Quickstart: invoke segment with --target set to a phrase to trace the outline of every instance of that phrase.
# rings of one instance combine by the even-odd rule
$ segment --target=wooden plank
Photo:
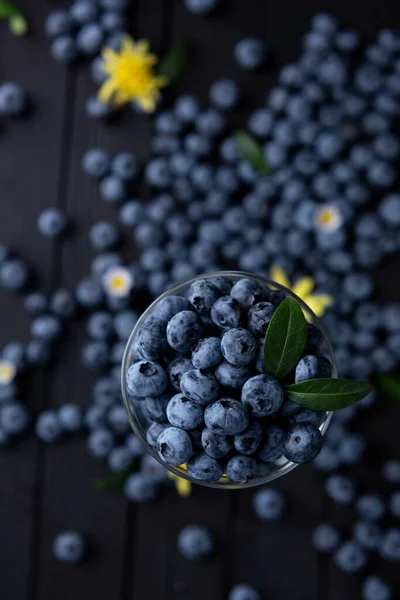
[[[28,16],[32,33],[22,39],[13,37],[2,22],[0,67],[1,79],[18,81],[29,94],[31,108],[25,117],[2,124],[0,147],[0,192],[2,200],[0,204],[0,239],[30,263],[38,275],[37,283],[45,288],[49,288],[53,262],[52,244],[36,233],[36,218],[43,209],[56,204],[59,185],[59,171],[65,102],[66,72],[50,58],[47,40],[36,32],[41,31],[48,8],[41,3],[33,11],[29,0],[20,0],[19,5]],[[0,455],[1,488],[0,523],[0,545],[4,550],[1,557],[2,571],[2,597],[21,600],[26,597],[30,584],[35,576],[33,558],[35,550],[36,534],[35,514],[38,496],[37,475],[41,470],[40,452],[37,441],[32,438]],[[0,291],[0,305],[2,314],[8,317],[2,320],[0,336],[1,346],[14,339],[28,340],[29,336],[29,319],[23,309],[23,300]],[[24,400],[34,413],[43,405],[43,374],[35,374],[27,387],[29,392]],[[49,88],[49,80],[54,87]]]

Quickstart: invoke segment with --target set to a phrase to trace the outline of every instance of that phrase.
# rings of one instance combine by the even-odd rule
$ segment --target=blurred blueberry
[[[78,32],[76,36],[76,43],[78,48],[83,54],[90,55],[94,55],[100,50],[103,38],[103,32],[101,26],[95,22],[91,22],[83,26]]]
[[[145,178],[148,183],[152,186],[158,188],[166,188],[171,182],[171,174],[169,169],[168,162],[164,158],[158,157],[160,158],[154,158],[147,163],[145,170]]]
[[[112,248],[118,243],[119,239],[119,231],[117,226],[112,223],[105,221],[99,221],[92,226],[89,233],[89,239],[92,246],[96,251],[102,252],[108,250]]]
[[[379,495],[371,493],[365,494],[359,497],[356,503],[356,511],[360,518],[370,522],[375,522],[381,519],[385,512],[385,506],[383,501]]]
[[[214,138],[222,134],[226,124],[225,119],[221,113],[217,109],[209,108],[200,113],[196,119],[195,124],[196,129],[199,134],[204,136],[207,138]]]
[[[249,70],[255,70],[262,66],[265,59],[266,51],[263,43],[260,39],[248,37],[250,38],[243,38],[238,42],[236,44],[233,51],[234,57],[238,65],[244,69]]]
[[[81,533],[74,531],[64,531],[56,535],[53,540],[52,545],[53,554],[56,559],[62,562],[73,564],[79,563],[84,559],[87,549],[87,541]]]
[[[229,593],[228,600],[261,600],[261,597],[258,591],[252,586],[243,582],[242,584],[238,584],[233,587]]]
[[[392,592],[390,588],[380,577],[373,575],[368,575],[363,584],[361,590],[362,596],[362,600],[392,600]]]
[[[347,573],[354,573],[360,571],[366,566],[367,560],[367,555],[358,543],[352,540],[343,543],[335,553],[335,561],[338,567],[343,571]]]
[[[126,480],[124,486],[124,493],[127,499],[135,503],[143,503],[154,499],[156,492],[156,488],[153,480],[144,474],[136,473],[129,476]]]
[[[340,540],[340,534],[336,528],[332,525],[328,523],[321,523],[313,530],[312,539],[313,545],[316,550],[323,553],[330,553],[336,550],[339,544]]]
[[[119,220],[123,225],[132,227],[136,225],[143,220],[145,214],[145,210],[143,204],[138,200],[129,200],[123,204],[119,211]]]
[[[68,320],[75,314],[77,306],[75,298],[72,292],[67,289],[61,288],[54,291],[50,298],[50,311],[62,319]]]
[[[200,560],[212,554],[214,547],[214,540],[210,531],[204,527],[199,525],[186,525],[179,533],[177,544],[179,550],[184,557],[191,560]]]
[[[384,463],[382,470],[383,475],[385,480],[395,485],[400,484],[400,461],[395,459],[391,459]]]
[[[19,291],[26,287],[29,281],[30,275],[29,270],[25,262],[21,259],[13,258],[15,259],[8,259],[0,265],[0,285],[5,289],[9,291]]]
[[[8,436],[18,435],[24,431],[25,431],[29,424],[30,420],[29,414],[26,408],[22,403],[15,401],[11,401],[1,405],[0,412],[0,426],[2,431]]]
[[[400,194],[395,193],[391,193],[383,198],[378,207],[378,212],[382,219],[389,225],[393,227],[400,226]]]
[[[107,365],[108,361],[108,347],[105,341],[101,340],[97,340],[85,344],[82,349],[82,361],[85,367],[92,369],[102,369]]]
[[[202,157],[206,156],[210,154],[212,149],[212,144],[210,140],[206,137],[193,132],[187,135],[184,139],[184,145],[186,150],[190,152],[196,156]]]
[[[100,195],[104,201],[113,204],[119,204],[126,199],[126,190],[123,181],[119,178],[113,175],[105,176],[101,181],[99,185],[99,189]]]
[[[210,87],[209,95],[211,103],[217,108],[223,110],[231,110],[237,107],[240,97],[239,87],[236,82],[230,79],[218,79]]]
[[[125,15],[120,12],[114,11],[108,11],[101,14],[100,24],[102,28],[106,33],[115,31],[119,32],[126,29],[127,24],[127,20]]]
[[[47,296],[45,294],[38,292],[33,292],[25,296],[24,303],[24,308],[30,315],[35,316],[42,314],[48,310],[48,305],[49,305]]]
[[[58,415],[59,422],[63,430],[67,432],[77,432],[82,428],[83,420],[82,414],[81,410],[78,405],[70,403],[66,403],[59,408]]]
[[[51,443],[57,441],[61,437],[62,433],[61,425],[58,416],[56,412],[52,410],[48,410],[42,412],[37,418],[35,426],[35,431],[36,435],[41,441]]]
[[[138,160],[134,154],[129,152],[122,152],[115,155],[113,160],[111,166],[112,173],[117,177],[125,181],[130,181],[136,178],[139,171],[139,167]]]
[[[90,96],[87,100],[85,106],[86,113],[89,117],[94,119],[105,120],[109,118],[113,114],[113,110],[110,105],[100,101],[96,96]]]
[[[201,15],[205,15],[213,11],[217,8],[219,4],[219,0],[185,0],[185,5],[187,9],[191,12],[195,14]]]
[[[89,453],[93,456],[97,458],[103,458],[107,457],[115,445],[115,440],[113,435],[110,430],[103,427],[97,427],[92,430],[87,439],[87,449]]]
[[[85,172],[92,177],[96,178],[100,178],[104,176],[109,172],[111,165],[111,160],[109,155],[106,151],[102,149],[95,148],[89,150],[83,155],[82,160],[82,167]]]
[[[272,111],[265,109],[259,109],[253,112],[250,116],[248,120],[248,128],[251,133],[256,136],[263,139],[267,137],[271,131],[274,121],[274,117]]]
[[[63,34],[53,40],[51,44],[51,53],[54,59],[60,62],[65,63],[70,63],[74,61],[78,56],[78,50],[77,45],[74,38],[69,35]]]
[[[49,362],[51,355],[51,350],[49,342],[39,339],[35,339],[29,341],[26,347],[26,360],[28,365],[35,366],[43,365]]]
[[[50,13],[46,19],[45,24],[45,32],[48,37],[57,37],[70,32],[72,30],[73,24],[72,19],[70,13],[64,10],[58,10]]]
[[[369,167],[367,170],[367,178],[370,183],[378,187],[390,187],[394,182],[396,178],[396,172],[393,166],[388,162],[383,161],[385,160],[376,159]]]
[[[400,529],[391,528],[393,529],[389,529],[385,532],[379,548],[379,552],[382,557],[387,560],[396,562],[400,562]]]
[[[185,124],[193,122],[200,111],[200,106],[198,100],[193,96],[188,95],[184,95],[177,98],[174,109],[176,115],[179,120]]]
[[[356,490],[354,481],[349,477],[342,475],[331,475],[326,481],[325,486],[325,490],[328,496],[334,501],[340,504],[349,504],[354,501],[355,495]]]

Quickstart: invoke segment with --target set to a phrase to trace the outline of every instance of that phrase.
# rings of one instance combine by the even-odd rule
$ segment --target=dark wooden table
[[[258,521],[252,511],[252,492],[224,493],[196,487],[190,499],[182,499],[171,490],[156,502],[142,506],[128,505],[120,492],[100,492],[91,487],[92,478],[106,475],[106,466],[87,455],[83,438],[45,447],[32,437],[15,449],[0,454],[0,599],[5,600],[165,600],[222,600],[235,582],[248,581],[261,588],[268,600],[358,600],[360,577],[342,575],[329,559],[318,557],[311,547],[310,531],[322,519],[330,519],[349,533],[353,511],[339,508],[324,497],[322,482],[311,466],[298,469],[276,483],[290,498],[290,510],[283,522],[268,524]],[[25,120],[2,127],[0,142],[0,239],[19,251],[39,272],[39,285],[46,290],[62,285],[71,288],[88,272],[92,256],[86,236],[91,223],[101,218],[116,219],[116,213],[99,199],[96,187],[80,170],[81,155],[90,147],[105,147],[110,151],[133,150],[143,159],[149,156],[151,121],[130,115],[109,126],[87,118],[84,107],[86,99],[95,90],[85,65],[69,69],[52,60],[42,26],[47,12],[63,3],[19,0],[31,23],[30,36],[16,40],[1,25],[0,80],[19,80],[33,98],[33,111]],[[206,100],[209,85],[217,76],[233,76],[241,83],[247,103],[234,119],[243,126],[247,112],[262,103],[265,93],[274,83],[279,66],[296,57],[311,16],[318,10],[329,10],[346,24],[357,27],[368,39],[381,27],[400,26],[400,11],[396,0],[277,0],[225,0],[222,11],[209,19],[196,18],[184,9],[182,0],[132,0],[133,35],[148,38],[156,52],[163,53],[175,41],[189,37],[196,43],[192,67],[167,95],[172,97],[186,90]],[[26,400],[33,412],[70,401],[89,404],[92,378],[80,365],[80,344],[84,336],[80,324],[74,324],[62,348],[58,365],[34,376]],[[380,459],[398,454],[399,407],[384,399],[355,425],[368,436],[369,458],[358,470],[362,486],[383,487],[377,473]],[[188,522],[206,523],[216,534],[218,547],[216,558],[202,565],[185,561],[176,550],[176,536],[181,527]],[[232,44],[245,35],[259,36],[271,44],[278,64],[266,73],[249,74],[239,70],[232,60]],[[52,537],[68,527],[86,532],[93,544],[92,558],[84,565],[72,568],[56,562],[51,555]],[[57,204],[75,220],[75,236],[56,246],[36,233],[36,218],[44,208]],[[28,338],[29,322],[20,299],[0,292],[0,342]],[[378,272],[383,297],[400,299],[400,285],[392,281],[399,263],[397,259]],[[398,568],[375,558],[368,569],[400,584]]]

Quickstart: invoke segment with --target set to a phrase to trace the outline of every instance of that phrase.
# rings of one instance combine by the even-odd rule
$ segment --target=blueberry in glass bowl
[[[229,489],[260,485],[288,473],[299,464],[311,461],[320,451],[332,414],[329,410],[314,410],[303,402],[317,398],[311,382],[330,382],[338,376],[331,346],[321,323],[308,307],[288,289],[259,275],[233,271],[223,271],[199,276],[171,288],[154,301],[139,319],[128,341],[122,365],[122,389],[124,401],[132,427],[150,454],[173,473],[196,483],[212,487]],[[301,328],[303,337],[301,344],[296,336]],[[329,402],[336,402],[334,393]],[[287,335],[282,338],[282,326]]]

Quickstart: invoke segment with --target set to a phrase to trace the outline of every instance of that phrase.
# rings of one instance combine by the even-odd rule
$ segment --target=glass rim
[[[265,484],[287,474],[300,464],[289,461],[283,466],[278,468],[274,472],[244,484],[236,484],[229,481],[225,475],[216,482],[205,482],[192,478],[185,469],[179,466],[168,465],[159,457],[158,453],[147,441],[143,434],[140,424],[135,422],[126,389],[125,380],[125,375],[129,367],[128,363],[131,349],[134,339],[139,328],[158,303],[165,298],[172,295],[184,286],[189,286],[197,280],[217,277],[236,277],[256,279],[263,284],[282,291],[295,298],[302,308],[308,312],[318,325],[323,334],[332,368],[332,378],[337,378],[337,366],[332,346],[324,326],[309,306],[290,289],[263,275],[242,271],[227,270],[201,274],[176,284],[167,289],[150,304],[138,319],[129,337],[125,347],[121,368],[121,386],[124,405],[133,431],[150,455],[154,458],[168,471],[179,477],[183,478],[192,483],[217,489],[245,489]],[[326,410],[324,419],[318,428],[323,436],[326,431],[334,413]],[[224,477],[227,481],[220,482]]]

